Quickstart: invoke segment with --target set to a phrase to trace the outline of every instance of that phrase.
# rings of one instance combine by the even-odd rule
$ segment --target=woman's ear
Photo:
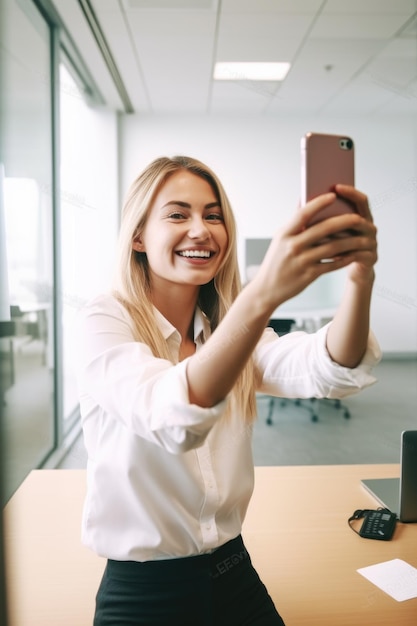
[[[133,250],[137,251],[138,252],[145,252],[145,247],[142,238],[141,234],[139,234],[133,238],[132,246]]]

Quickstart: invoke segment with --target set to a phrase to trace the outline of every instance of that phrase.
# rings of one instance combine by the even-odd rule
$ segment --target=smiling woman
[[[273,239],[254,279],[242,290],[236,260],[236,227],[230,204],[218,177],[200,161],[186,157],[158,158],[133,182],[123,211],[114,291],[96,298],[80,313],[76,337],[77,367],[83,430],[88,457],[89,482],[83,521],[83,542],[108,560],[97,598],[94,626],[154,624],[180,626],[242,624],[257,626],[280,626],[284,623],[253,567],[240,533],[253,488],[252,430],[256,390],[287,397],[345,397],[376,381],[370,372],[381,355],[369,328],[369,308],[376,254],[376,235],[365,195],[351,187],[337,187],[338,193],[355,204],[358,213],[329,218],[306,229],[311,217],[335,201],[336,193],[325,194],[307,203]],[[343,299],[332,323],[315,334],[293,333],[280,338],[265,326],[274,310],[323,274],[346,266],[349,278]],[[348,228],[352,235],[342,239],[328,236]],[[233,562],[233,568],[219,568],[219,563]]]
[[[209,283],[216,275],[225,256],[228,239],[221,208],[213,189],[204,179],[186,170],[180,170],[169,177],[154,199],[145,227],[134,238],[133,249],[147,255],[149,278],[152,284],[152,300],[155,305],[157,301],[164,300],[167,307],[171,308],[167,298],[167,289],[176,298],[188,298],[193,312],[197,301],[200,286]],[[183,336],[189,329],[184,329]],[[169,311],[161,311],[164,315]],[[170,198],[182,198],[177,200]]]

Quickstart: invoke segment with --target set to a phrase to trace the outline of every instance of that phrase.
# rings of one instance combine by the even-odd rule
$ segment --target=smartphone
[[[334,186],[338,183],[354,186],[354,142],[350,137],[343,135],[334,135],[309,132],[301,140],[301,206],[305,205],[308,201],[320,195],[334,190]],[[319,222],[329,217],[346,213],[356,212],[354,206],[347,200],[337,197],[335,201],[331,206],[327,207],[314,216],[309,225]]]

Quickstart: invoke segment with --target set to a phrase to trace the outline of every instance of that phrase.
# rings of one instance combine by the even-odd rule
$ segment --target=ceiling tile
[[[169,10],[186,9],[190,10],[209,9],[213,9],[216,3],[216,0],[124,0],[124,4],[127,9],[136,10],[134,9]]]
[[[390,100],[392,96],[383,86],[374,81],[368,76],[364,75],[341,89],[329,100],[323,108],[323,112],[332,114],[342,112],[347,113],[370,114],[379,109],[382,104]]]
[[[253,61],[291,61],[297,53],[299,42],[299,38],[275,38],[251,37],[250,41],[239,36],[232,37],[226,36],[219,38],[216,55],[216,60],[221,61],[244,61],[248,60]]]
[[[260,81],[241,81],[237,82],[221,83],[217,82],[213,84],[210,105],[210,112],[212,113],[229,111],[228,112],[238,111],[241,112],[262,112],[267,105],[272,95],[278,87],[278,83],[274,82],[272,83]]]
[[[417,10],[416,0],[348,0],[327,0],[323,10],[324,14],[332,13],[349,14],[357,14],[357,16],[364,14],[370,14],[377,18],[383,14],[397,14],[410,15]]]
[[[312,15],[316,13],[322,4],[322,0],[222,0],[221,8],[222,14],[233,13],[268,13],[295,14],[301,14]]]
[[[315,23],[310,35],[312,39],[317,38],[328,38],[373,39],[383,39],[392,37],[404,25],[408,18],[405,14],[379,14],[377,20],[374,14],[341,14],[339,15],[327,14],[320,16]]]
[[[405,114],[411,114],[415,116],[417,113],[417,80],[413,80],[407,87],[398,94],[393,94],[393,97],[385,102],[380,108],[380,112],[388,114],[396,113]]]
[[[292,49],[296,50],[300,40],[304,37],[311,23],[311,15],[283,15],[263,13],[251,14],[224,14],[220,22],[218,40],[217,57],[220,61],[226,50],[229,55],[235,47],[239,47],[239,55],[246,49],[247,54],[255,50],[257,44],[267,41],[271,44],[276,41],[278,47],[281,40],[287,41],[292,38]]]

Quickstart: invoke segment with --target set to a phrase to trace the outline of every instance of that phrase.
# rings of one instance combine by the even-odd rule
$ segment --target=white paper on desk
[[[399,602],[417,597],[417,569],[401,559],[394,559],[389,561],[358,569],[357,572],[366,578],[375,585]]]

